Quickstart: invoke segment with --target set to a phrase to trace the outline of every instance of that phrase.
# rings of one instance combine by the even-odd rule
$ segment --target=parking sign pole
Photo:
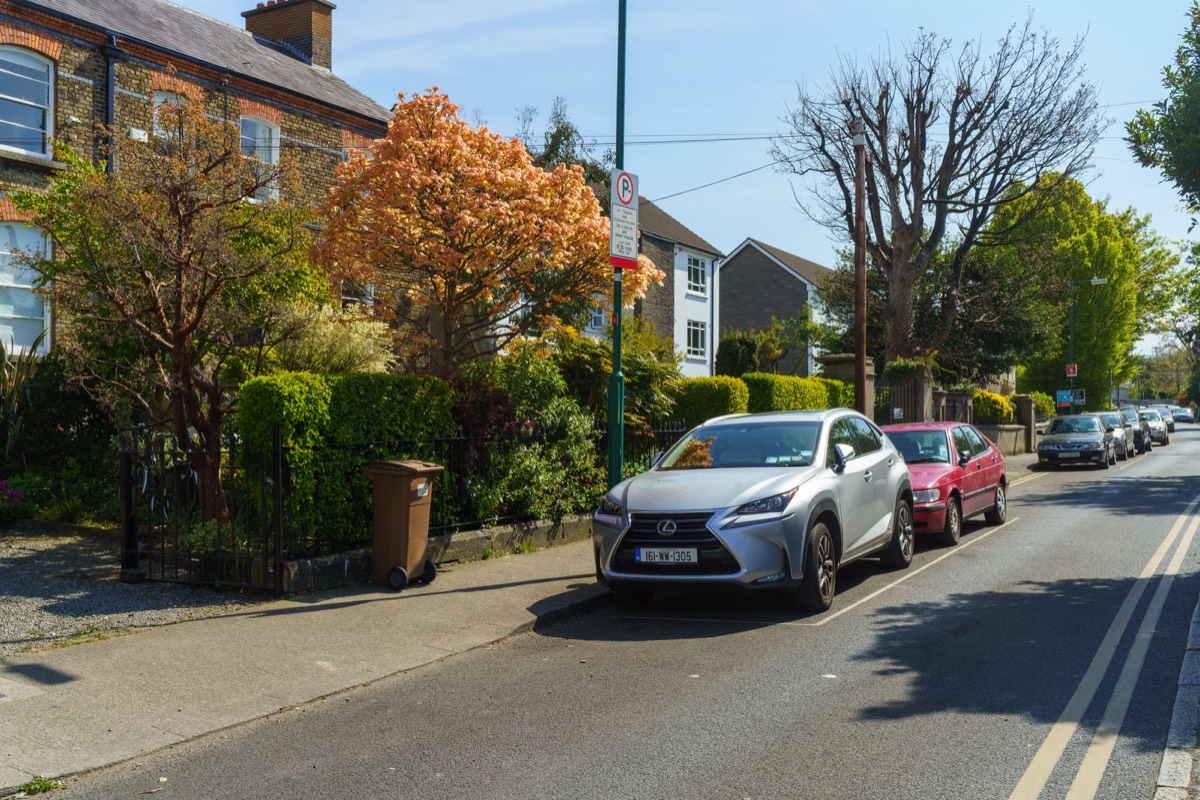
[[[622,269],[618,266],[614,268],[613,299],[613,356],[608,401],[608,487],[614,486],[622,480],[623,464],[624,379],[621,362],[622,334]],[[619,0],[617,68],[617,89],[615,165],[618,170],[624,167],[625,34],[626,26],[626,0]]]

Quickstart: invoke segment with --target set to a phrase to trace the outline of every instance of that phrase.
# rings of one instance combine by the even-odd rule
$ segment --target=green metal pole
[[[1075,283],[1073,281],[1069,287],[1069,364],[1075,364],[1074,343],[1074,311],[1073,292]],[[1071,413],[1075,413],[1075,405],[1073,389],[1074,381],[1074,375],[1069,376],[1069,388],[1071,392],[1071,403],[1069,407]]]
[[[612,374],[610,379],[608,402],[608,487],[613,487],[623,479],[623,456],[624,378],[621,365],[622,347],[622,275],[619,268],[615,268],[613,291],[613,343]],[[625,34],[626,28],[626,0],[619,0],[617,67],[616,138],[615,166],[619,169],[624,169]]]

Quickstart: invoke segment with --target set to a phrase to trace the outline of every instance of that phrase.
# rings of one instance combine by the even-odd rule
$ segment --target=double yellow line
[[[1068,793],[1067,800],[1089,800],[1095,797],[1129,707],[1133,692],[1170,589],[1200,525],[1200,516],[1190,518],[1200,501],[1198,494],[1177,519],[1168,534],[1142,570],[1110,626],[1084,677],[1010,796],[1010,800],[1036,800],[1059,763],[1117,652],[1118,645],[1129,626],[1134,612],[1146,590],[1154,580],[1159,567],[1178,540],[1178,546],[1164,571],[1127,655],[1105,711]]]

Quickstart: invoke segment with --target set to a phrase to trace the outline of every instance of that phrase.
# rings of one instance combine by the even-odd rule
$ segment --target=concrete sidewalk
[[[273,602],[241,613],[171,625],[110,639],[27,655],[0,662],[0,796],[37,776],[63,776],[103,766],[427,664],[528,630],[536,622],[585,611],[590,604],[608,603],[608,591],[595,583],[590,540],[581,540],[531,553],[444,567],[433,583],[396,593],[363,585]]]
[[[175,624],[110,639],[15,657],[0,663],[0,787],[16,788],[34,776],[59,777],[108,765],[493,643],[547,621],[608,604],[608,591],[595,583],[590,538],[529,553],[443,567],[434,583],[397,593],[362,585],[281,600],[229,615]],[[1008,458],[1010,480],[1019,483],[1037,457],[1027,455]]]

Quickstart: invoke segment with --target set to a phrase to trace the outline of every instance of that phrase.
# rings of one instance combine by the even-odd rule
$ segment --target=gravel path
[[[84,534],[47,532],[20,528],[0,531],[0,660],[25,653],[111,636],[115,633],[225,614],[271,600],[263,595],[246,595],[164,583],[127,584],[119,582],[119,550],[114,541]]]

